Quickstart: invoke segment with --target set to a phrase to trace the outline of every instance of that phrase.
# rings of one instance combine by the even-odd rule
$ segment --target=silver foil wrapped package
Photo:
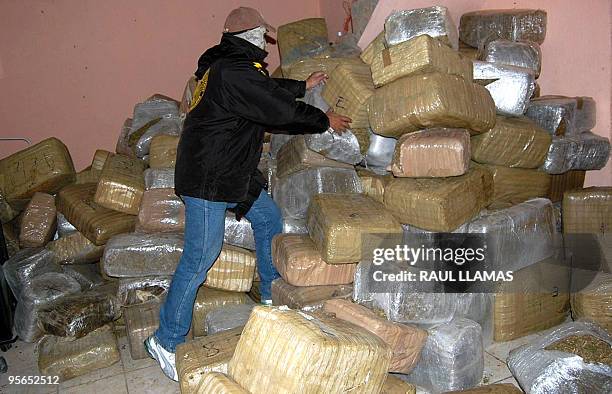
[[[537,337],[530,342],[511,351],[507,359],[508,366],[513,375],[527,394],[587,393],[592,394],[603,394],[612,392],[612,365],[600,362],[596,356],[607,356],[608,361],[612,338],[607,332],[594,324],[577,321],[563,324]],[[565,340],[571,342],[563,347],[554,346]],[[587,347],[592,347],[590,352]]]
[[[296,219],[302,219],[306,217],[306,213],[312,196],[321,193],[362,193],[362,187],[361,182],[354,169],[337,168],[327,167],[316,167],[303,170],[278,179],[273,195],[275,200],[281,209],[283,217],[290,217]]]
[[[541,169],[550,174],[562,174],[570,170],[598,170],[606,166],[610,153],[610,142],[607,138],[596,135],[590,132],[587,132],[576,135],[565,136],[554,136],[545,161]]]
[[[472,320],[460,318],[433,327],[428,330],[428,336],[419,361],[414,369],[408,376],[408,380],[412,383],[437,393],[442,392],[467,389],[477,386],[481,381],[484,370],[484,354],[482,332],[480,325]]]
[[[308,148],[326,157],[337,161],[354,165],[362,161],[363,157],[360,152],[360,145],[355,135],[349,130],[345,131],[343,134],[339,135],[334,132],[329,130],[320,134],[308,134],[304,137]]]
[[[183,239],[182,235],[170,233],[160,234],[125,233],[112,237],[107,243],[101,262],[104,271],[108,276],[124,278],[157,275],[173,275],[183,250]]]
[[[58,237],[62,237],[70,234],[77,231],[75,227],[68,221],[62,213],[58,212],[57,213],[57,235]]]
[[[124,278],[119,280],[117,294],[117,298],[121,306],[133,305],[150,301],[160,301],[166,294],[168,289],[169,289],[172,277],[170,276],[143,276],[145,277],[131,278]]]
[[[490,40],[499,39],[514,41],[531,41],[541,45],[545,38],[546,33],[547,15],[544,10],[522,9],[508,9],[504,10],[486,10],[470,12],[466,13],[461,16],[459,29],[459,37],[462,42],[478,49],[484,43]]]
[[[590,97],[541,96],[530,101],[527,107],[525,115],[533,120],[539,125],[554,135],[562,136],[575,135],[593,129],[596,124],[596,102]]]
[[[34,278],[39,275],[49,272],[61,272],[60,267],[54,263],[54,254],[49,250],[41,248],[26,248],[19,251],[8,260],[2,266],[5,278],[15,297],[19,299],[22,289]]]
[[[417,36],[425,34],[438,39],[457,50],[458,48],[458,36],[457,29],[447,8],[440,6],[431,7],[399,11],[392,13],[386,20],[384,26],[386,43],[390,46],[406,41]]]
[[[394,138],[381,136],[369,130],[369,145],[365,156],[365,160],[367,167],[373,167],[385,169],[389,166],[392,160],[395,149],[398,140]]]
[[[255,243],[253,231],[251,224],[244,216],[240,221],[236,220],[235,214],[230,211],[226,212],[225,222],[224,243],[236,246],[250,250],[255,250]]]
[[[174,188],[174,180],[175,168],[149,168],[144,171],[145,187],[146,190],[161,188]]]
[[[289,217],[283,217],[283,233],[288,234],[308,234],[308,230],[306,224],[306,218],[300,219],[296,219]]]
[[[495,103],[497,113],[513,116],[519,116],[524,113],[528,103],[535,89],[535,77],[532,71],[526,68],[501,65],[487,62],[477,61],[473,61],[474,82],[479,83],[486,83],[485,87],[491,95]]]
[[[76,280],[66,274],[54,272],[47,272],[34,278],[25,285],[19,298],[15,312],[14,321],[14,326],[15,332],[23,342],[33,342],[39,339],[44,333],[40,325],[40,319],[39,312],[41,308],[54,302],[70,294],[81,292],[81,286]]]
[[[177,115],[164,115],[159,121],[147,128],[147,129],[138,140],[134,146],[134,150],[138,158],[143,158],[148,154],[152,139],[156,136],[161,134],[179,136],[182,128],[182,119]]]
[[[210,335],[240,327],[245,325],[248,320],[252,310],[256,304],[250,303],[251,304],[231,305],[224,306],[213,310],[206,315],[205,322],[207,335]]]
[[[168,115],[179,116],[178,107],[178,103],[174,101],[159,98],[159,99],[154,98],[138,104],[134,107],[133,118],[131,125],[131,132],[130,134],[136,131],[152,120]]]
[[[525,68],[532,70],[536,78],[539,76],[541,68],[541,50],[538,44],[533,42],[523,41],[518,42],[506,40],[493,40],[486,44],[480,56],[481,59],[487,62]]]

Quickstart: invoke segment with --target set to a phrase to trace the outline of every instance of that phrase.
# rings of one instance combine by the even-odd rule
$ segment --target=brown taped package
[[[103,168],[106,161],[109,157],[113,155],[114,154],[110,152],[105,150],[97,150],[94,154],[90,168],[94,170],[99,170],[100,172]]]
[[[283,73],[287,74],[287,67],[302,58],[311,57],[324,50],[328,41],[328,35],[326,23],[324,18],[309,18],[300,20],[279,26],[277,30],[276,39],[280,56]]]
[[[418,179],[408,178],[397,178],[389,182],[385,189],[384,204],[388,211],[392,212],[401,223],[412,225],[425,230],[444,232],[449,232],[471,219],[491,202],[493,180],[490,173],[482,168],[471,168],[465,175],[447,178],[422,178]]]
[[[384,194],[384,190],[386,185],[389,181],[393,179],[393,176],[389,174],[387,175],[379,175],[367,170],[363,169],[359,169],[357,173],[361,181],[364,193],[366,195],[378,202],[383,203]]]
[[[76,174],[75,184],[95,183],[98,184],[102,171],[100,170],[91,168],[91,166],[77,173]]]
[[[385,35],[384,30],[378,34],[368,45],[362,52],[360,55],[361,60],[367,64],[371,65],[373,61],[375,56],[385,49],[385,45],[384,43],[385,39]]]
[[[38,343],[38,367],[41,374],[48,376],[58,376],[60,381],[68,380],[112,365],[120,360],[120,356],[115,335],[111,325],[106,325],[79,339],[58,337],[47,335]]]
[[[565,192],[576,189],[582,189],[584,186],[586,171],[576,170],[571,170],[563,174],[551,175],[551,183],[550,192],[548,198],[553,202],[558,202],[562,201]]]
[[[94,201],[104,207],[132,215],[137,215],[141,200],[145,187],[143,171],[145,166],[142,161],[122,155],[118,154],[108,158],[105,164],[100,177],[94,198]]]
[[[30,199],[36,191],[52,194],[58,192],[61,188],[75,181],[75,169],[68,149],[61,141],[55,138],[49,138],[34,145],[0,160],[0,189],[7,200],[11,203],[16,200]]]
[[[123,317],[126,325],[126,329],[131,357],[134,360],[143,359],[149,357],[144,346],[144,341],[155,332],[159,325],[160,302],[155,301],[151,301],[142,303],[123,308]]]
[[[538,197],[546,198],[549,194],[551,182],[551,175],[536,169],[511,168],[502,166],[482,165],[493,175],[493,203],[498,204],[508,204],[513,205]]]
[[[488,132],[472,137],[472,159],[476,162],[510,167],[529,168],[537,168],[544,164],[552,139],[551,135],[528,118],[513,118],[498,116],[495,126]]]
[[[253,394],[267,394],[272,386],[276,392],[337,393],[352,391],[362,393],[379,393],[385,381],[391,356],[391,350],[380,338],[361,328],[341,320],[322,316],[317,317],[289,309],[259,306],[254,308],[242,334],[228,368],[229,375],[241,386]]]
[[[243,327],[240,327],[189,341],[177,346],[176,351],[176,366],[180,384],[181,393],[195,393],[203,378],[203,376],[210,372],[216,372],[227,373],[227,365],[233,355],[242,331]]]
[[[351,127],[360,128],[364,128],[369,127],[369,123],[367,109],[367,101],[374,93],[374,87],[369,66],[365,63],[357,64],[352,64],[340,64],[329,74],[329,78],[322,91],[322,97],[330,106],[332,110],[341,115],[347,116],[352,119]]]
[[[96,190],[96,184],[91,183],[80,185],[71,185],[64,188],[58,193],[57,204],[58,209],[75,228],[96,245],[102,245],[106,243],[108,239],[114,235],[133,231],[137,217],[105,208],[93,202],[93,198]]]
[[[329,159],[320,154],[309,149],[306,143],[303,135],[298,135],[283,145],[277,154],[277,164],[276,177],[281,178],[304,169],[315,167],[327,167],[348,168],[352,170],[353,166],[348,164],[339,162],[335,160]]]
[[[465,394],[519,394],[524,393],[518,388],[510,383],[498,383],[496,384],[486,385],[468,389],[464,390],[446,392],[445,394],[449,394],[453,393],[460,394],[460,393]]]
[[[382,388],[381,394],[416,394],[416,387],[408,382],[405,382],[396,377],[392,375],[388,375]]]
[[[209,287],[224,290],[238,292],[247,292],[250,290],[254,276],[256,264],[256,258],[253,252],[231,245],[224,245],[219,256],[207,274],[207,278],[204,284]]]
[[[104,250],[104,245],[98,246],[93,243],[79,232],[77,231],[59,238],[56,240],[52,241],[47,245],[47,249],[52,250],[54,257],[54,261],[59,264],[85,264],[99,261],[103,254]]]
[[[233,292],[214,289],[202,286],[198,290],[193,309],[192,325],[193,335],[196,337],[206,335],[205,319],[207,314],[213,310],[224,306],[248,304],[252,303],[247,293]]]
[[[377,234],[396,235],[402,233],[402,228],[400,224],[391,213],[385,210],[382,204],[362,194],[319,194],[312,197],[308,211],[307,226],[310,236],[324,261],[331,264],[353,263],[361,261],[363,249],[369,250],[369,245],[363,245],[362,236],[366,234]]]
[[[463,175],[468,171],[470,163],[470,136],[468,131],[460,129],[430,129],[418,132],[405,134],[398,140],[391,165],[391,170],[396,177],[446,177]]]
[[[21,247],[40,247],[45,245],[52,239],[55,232],[56,224],[56,213],[55,198],[51,195],[44,193],[36,192],[33,196],[26,208],[21,219],[19,238]]]
[[[155,136],[152,138],[149,150],[149,168],[164,168],[175,167],[179,136],[171,135],[161,134]]]
[[[470,47],[470,46],[460,41],[459,40],[459,45],[458,52],[465,58],[469,59],[470,61],[479,60],[479,52],[477,48]]]
[[[371,65],[373,82],[376,88],[406,76],[436,72],[460,76],[470,83],[473,79],[473,69],[472,62],[462,56],[456,51],[438,40],[427,35],[422,35],[382,50],[374,55]]]
[[[295,309],[301,309],[310,306],[322,306],[321,302],[329,299],[338,298],[344,298],[349,299],[352,295],[353,285],[337,285],[319,286],[299,287],[293,286],[285,282],[281,277],[272,282],[271,290],[272,292],[272,300],[274,305],[286,305],[290,308]]]
[[[457,76],[439,73],[432,73],[401,78],[377,89],[374,95],[369,99],[368,108],[370,124],[373,130],[379,135],[396,138],[406,133],[426,128],[442,127],[470,129],[471,133],[475,134],[486,131],[495,125],[495,104],[485,87],[478,85]]]
[[[564,233],[612,233],[612,187],[590,187],[585,189],[566,192],[563,199],[563,229]]]
[[[612,274],[600,272],[587,287],[571,295],[571,303],[572,313],[574,317],[594,322],[612,334]]]
[[[249,394],[249,392],[245,390],[229,376],[219,372],[210,372],[203,375],[201,382],[196,391],[199,394]]]
[[[391,349],[393,353],[389,367],[389,372],[408,373],[411,371],[419,360],[421,351],[427,338],[427,332],[414,326],[400,324],[392,322],[378,316],[371,310],[363,306],[351,302],[347,300],[337,299],[325,301],[323,309],[325,312],[332,313],[338,318],[349,322],[365,329],[371,332],[382,339]]]
[[[306,235],[279,234],[274,237],[272,244],[272,255],[274,265],[283,279],[288,283],[294,286],[307,286],[328,285],[349,284],[353,282],[356,266],[358,264],[342,264],[334,265],[326,263],[321,257],[310,238]]]
[[[570,301],[569,293],[570,279],[570,272],[569,268],[553,257],[514,272],[514,279],[510,282],[501,283],[496,291],[493,312],[493,339],[497,342],[513,340],[560,324],[565,320],[569,311]]]
[[[335,68],[340,64],[359,64],[362,62],[357,58],[307,58],[298,61],[290,66],[288,73],[284,74],[286,78],[298,80],[302,81],[307,79],[310,74],[317,71],[322,71],[328,75],[332,73]]]
[[[140,206],[136,228],[138,231],[154,233],[159,232],[181,232],[184,230],[185,216],[185,207],[183,203],[172,188],[162,188],[158,189],[151,189],[144,192]]]

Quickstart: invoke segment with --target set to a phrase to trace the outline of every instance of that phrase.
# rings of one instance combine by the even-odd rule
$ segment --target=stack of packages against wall
[[[461,16],[459,31],[459,38],[462,42],[478,49],[483,44],[492,39],[500,39],[512,41],[530,41],[538,44],[542,44],[546,35],[546,29],[547,15],[545,11],[541,10],[485,10],[466,13]]]
[[[230,330],[211,335],[209,335],[186,342],[177,346],[176,353],[176,365],[181,391],[185,393],[190,392],[203,392],[197,390],[200,385],[205,386],[201,388],[211,389],[212,387],[206,386],[204,376],[211,372],[227,373],[227,366],[234,353],[242,332],[242,327]],[[218,391],[209,391],[212,393],[218,393]]]
[[[242,305],[251,304],[252,302],[248,295],[243,292],[237,292],[213,289],[205,286],[201,286],[198,291],[194,305],[192,323],[193,336],[198,337],[206,335],[206,324],[205,326],[206,316],[212,311],[224,307],[234,305]]]
[[[290,69],[292,64],[303,58],[315,57],[329,47],[328,40],[328,34],[325,19],[321,18],[309,18],[286,24],[278,27],[277,38],[283,74],[290,75]]]
[[[520,385],[529,393],[560,393],[565,392],[608,393],[611,388],[612,367],[610,363],[610,346],[612,346],[612,339],[609,334],[596,325],[584,322],[569,322],[561,325],[533,339],[529,342],[511,351],[508,357],[508,367]]]
[[[159,134],[152,138],[149,150],[149,166],[152,168],[163,168],[174,167],[176,162],[176,156],[179,139],[180,136],[163,134]]]
[[[160,188],[145,191],[140,205],[136,227],[137,231],[153,233],[160,232],[183,232],[185,223],[185,207],[183,203],[172,188]]]
[[[351,390],[367,393],[375,393],[380,391],[385,381],[391,358],[391,350],[380,338],[361,328],[341,320],[324,316],[317,316],[284,308],[274,308],[257,306],[253,311],[244,329],[228,368],[229,376],[247,391],[256,394],[264,393],[272,387],[279,391],[294,392],[340,392]]]
[[[272,282],[272,299],[274,305],[285,305],[293,309],[312,309],[317,310],[322,307],[322,302],[329,299],[340,298],[349,299],[353,292],[353,285],[300,286],[293,286],[285,282],[281,277]]]
[[[99,180],[94,198],[94,202],[104,207],[120,212],[132,215],[137,215],[145,186],[143,173],[145,168],[144,163],[136,159],[120,155],[114,155],[106,161]]]
[[[56,213],[55,198],[51,195],[44,193],[37,192],[32,197],[25,210],[21,219],[21,223],[19,237],[21,247],[40,247],[46,245],[53,237],[55,233],[57,216]]]

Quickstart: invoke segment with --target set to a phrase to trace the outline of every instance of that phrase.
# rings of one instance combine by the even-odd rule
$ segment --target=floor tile
[[[502,361],[487,353],[485,353],[484,362],[484,371],[482,384],[490,384],[507,378],[513,376],[507,367],[506,363]]]
[[[4,357],[7,363],[8,369],[6,374],[0,374],[0,386],[7,384],[9,376],[34,376],[38,375],[36,344],[17,341],[12,346],[7,352],[0,352],[0,356]]]
[[[137,360],[133,360],[131,356],[128,342],[127,337],[123,337],[118,339],[118,344],[125,373],[127,372],[157,365],[155,361],[148,357],[144,359]]]
[[[81,385],[64,388],[60,386],[59,393],[64,394],[126,394],[128,393],[126,384],[125,375],[123,373],[112,376],[101,379]],[[159,392],[163,394],[163,391]]]
[[[487,347],[486,351],[490,354],[502,361],[505,362],[511,350],[523,345],[529,342],[533,339],[538,337],[538,334],[532,334],[512,341],[496,343]]]
[[[60,392],[64,389],[70,388],[71,387],[83,385],[105,379],[111,377],[119,375],[123,375],[124,371],[123,372],[122,362],[120,361],[111,366],[101,369],[96,370],[84,375],[65,381],[60,384]]]
[[[125,374],[129,393],[133,394],[174,393],[180,393],[179,384],[167,378],[163,373],[159,366],[154,366],[129,372]]]

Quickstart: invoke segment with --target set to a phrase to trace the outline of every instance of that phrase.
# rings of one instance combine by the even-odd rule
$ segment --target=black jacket
[[[263,146],[264,129],[276,129],[288,133],[320,133],[327,130],[329,123],[326,115],[319,109],[295,100],[305,94],[305,82],[285,79],[271,79],[265,70],[256,66],[255,62],[262,63],[268,53],[241,38],[224,33],[219,45],[207,50],[199,59],[196,77],[201,78],[210,67],[206,90],[197,106],[187,115],[178,148],[175,172],[175,190],[178,195],[184,195],[213,201],[242,202],[256,199],[266,181],[257,169]]]

